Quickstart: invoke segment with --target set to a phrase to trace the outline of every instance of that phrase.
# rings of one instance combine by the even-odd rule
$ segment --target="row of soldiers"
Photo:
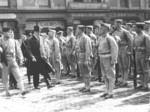
[[[22,36],[22,42],[21,47],[24,58],[27,60],[27,68],[28,80],[30,84],[30,75],[33,75],[33,82],[35,89],[39,89],[39,74],[43,75],[48,89],[54,86],[51,82],[50,73],[55,74],[56,78],[55,84],[61,84],[61,74],[68,74],[73,77],[82,76],[85,86],[78,91],[85,92],[89,92],[90,88],[91,74],[95,75],[95,67],[103,78],[106,87],[105,92],[101,97],[109,98],[113,98],[113,90],[116,80],[116,86],[124,87],[128,85],[127,81],[129,72],[134,72],[135,76],[140,75],[141,81],[139,86],[135,83],[135,88],[141,90],[148,91],[149,64],[150,40],[149,32],[150,26],[150,21],[145,21],[145,23],[140,22],[134,23],[127,23],[125,27],[122,24],[122,20],[116,19],[113,25],[106,23],[102,23],[95,26],[95,35],[93,32],[93,26],[78,25],[75,32],[73,27],[67,27],[67,36],[63,37],[63,31],[56,32],[55,30],[49,29],[45,33],[44,29],[40,31],[39,25],[34,27],[33,35],[26,35],[29,37]],[[1,42],[2,51],[5,51],[5,48],[8,49],[8,57],[7,61],[9,62],[9,58],[15,57],[17,54],[11,53],[15,51],[15,46],[9,47],[9,49],[5,46],[12,46]],[[10,34],[10,29],[4,27],[3,31],[4,33],[4,37],[8,37]],[[6,94],[10,95],[9,94],[7,84],[8,83],[6,79],[2,79],[5,86]],[[17,78],[14,74],[16,74],[14,68],[11,68],[13,75]],[[121,80],[117,81],[120,73],[121,77]],[[1,41],[5,41],[8,39],[2,38]],[[27,93],[23,88],[23,94]],[[136,77],[134,77],[135,82],[136,82]],[[10,50],[14,47],[13,51]],[[23,82],[17,80],[17,82]],[[14,41],[11,40],[9,43]]]

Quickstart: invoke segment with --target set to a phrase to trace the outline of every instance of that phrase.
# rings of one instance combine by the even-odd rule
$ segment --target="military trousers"
[[[99,55],[100,59],[100,62],[101,72],[103,76],[105,83],[106,89],[105,87],[105,92],[109,94],[113,94],[113,90],[115,82],[115,65],[111,65],[111,58],[110,54],[106,55]]]

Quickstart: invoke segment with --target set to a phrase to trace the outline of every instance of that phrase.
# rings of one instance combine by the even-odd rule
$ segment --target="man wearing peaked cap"
[[[84,33],[84,27],[83,25],[81,26],[82,25],[78,26],[76,32],[78,36],[78,38],[76,42],[77,43],[76,45],[78,49],[78,60],[80,72],[83,76],[84,84],[86,85],[79,91],[85,92],[89,92],[90,90],[90,84],[91,72],[89,66],[90,59],[92,50],[90,38]]]
[[[104,79],[106,90],[105,88],[105,93],[102,95],[100,96],[102,97],[106,98],[104,99],[113,98],[113,90],[115,82],[115,65],[117,61],[118,53],[118,46],[115,40],[112,36],[109,35],[109,24],[103,23],[105,24],[102,24],[101,32],[101,36],[98,41],[98,55],[100,59],[100,66],[102,75]]]
[[[150,35],[150,20],[146,20],[148,21],[143,21],[145,22],[144,31],[146,34]]]
[[[122,24],[123,20],[121,19],[115,19],[115,22]]]
[[[86,25],[86,33],[90,38],[92,47],[92,51],[91,54],[92,52],[91,56],[92,54],[91,62],[91,66],[89,67],[93,68],[96,58],[95,55],[96,57],[96,48],[97,38],[95,34],[93,32],[93,26],[92,25],[88,25],[87,27]],[[94,76],[92,80],[97,80],[98,78],[98,76],[95,72],[97,71],[93,70],[92,73]]]
[[[110,29],[111,25],[111,24],[106,23],[102,23],[101,26],[105,27],[109,29]]]
[[[40,32],[40,28],[37,24],[35,27],[34,25],[34,31],[36,32]]]
[[[134,46],[133,47],[135,52],[136,68],[137,74],[140,74],[141,76],[141,84],[136,88],[134,89],[139,89],[143,91],[147,91],[149,90],[148,86],[149,74],[149,67],[147,66],[149,66],[148,62],[149,64],[150,48],[150,36],[143,32],[144,23],[142,22],[138,22],[134,27],[135,32],[137,33],[134,39],[133,44]]]
[[[114,24],[116,28],[116,31],[114,32],[114,36],[119,36],[121,40],[119,44],[119,54],[118,59],[119,69],[122,69],[120,70],[119,70],[122,76],[121,81],[116,84],[117,86],[121,86],[122,87],[127,86],[128,83],[127,82],[128,77],[129,59],[130,59],[129,54],[131,53],[132,43],[132,38],[129,31],[128,31],[122,27],[122,23],[120,22],[116,22],[116,20]]]
[[[67,60],[69,65],[66,66],[69,66],[70,70],[71,74],[70,72],[71,77],[73,77],[73,78],[77,76],[76,73],[76,69],[77,65],[76,62],[75,58],[76,60],[75,56],[75,52],[76,38],[73,33],[73,27],[67,27],[67,35],[66,39],[67,37],[66,42],[66,52]]]

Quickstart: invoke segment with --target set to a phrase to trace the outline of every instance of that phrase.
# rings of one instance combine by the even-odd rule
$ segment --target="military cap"
[[[55,34],[60,35],[64,34],[63,33],[63,31],[59,31]]]
[[[132,25],[134,24],[129,22],[125,24],[128,25],[131,27],[134,26]]]
[[[144,22],[138,22],[134,25],[137,27],[143,29],[145,24]]]
[[[115,22],[120,23],[122,24],[123,20],[121,19],[115,19]]]
[[[3,27],[2,30],[4,32],[9,32],[11,29],[8,27]]]
[[[87,28],[93,30],[93,26],[92,25],[88,25],[88,26],[85,27]]]
[[[85,28],[85,26],[83,25],[77,25],[77,29],[78,28],[82,30],[86,29]]]
[[[150,24],[150,20],[147,20],[143,22],[146,24]]]
[[[68,26],[70,27],[67,27],[68,30],[69,28],[72,32],[74,28],[72,26]]]
[[[34,31],[39,32],[40,32],[40,28],[37,24],[35,27],[34,25]]]
[[[106,23],[102,23],[101,26],[106,27],[109,29],[110,29],[111,25],[111,24]]]

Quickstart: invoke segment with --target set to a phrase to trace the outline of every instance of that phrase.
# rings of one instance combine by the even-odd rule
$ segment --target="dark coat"
[[[43,57],[41,57],[40,47],[40,43],[39,42],[36,38],[37,37],[33,36],[29,39],[28,44],[28,49],[29,59],[32,60],[33,58],[34,57],[35,57],[37,61],[36,62],[32,62],[31,60],[31,72],[32,70],[31,74],[41,73],[42,74],[53,72],[54,72],[54,70],[48,61],[48,60]]]

